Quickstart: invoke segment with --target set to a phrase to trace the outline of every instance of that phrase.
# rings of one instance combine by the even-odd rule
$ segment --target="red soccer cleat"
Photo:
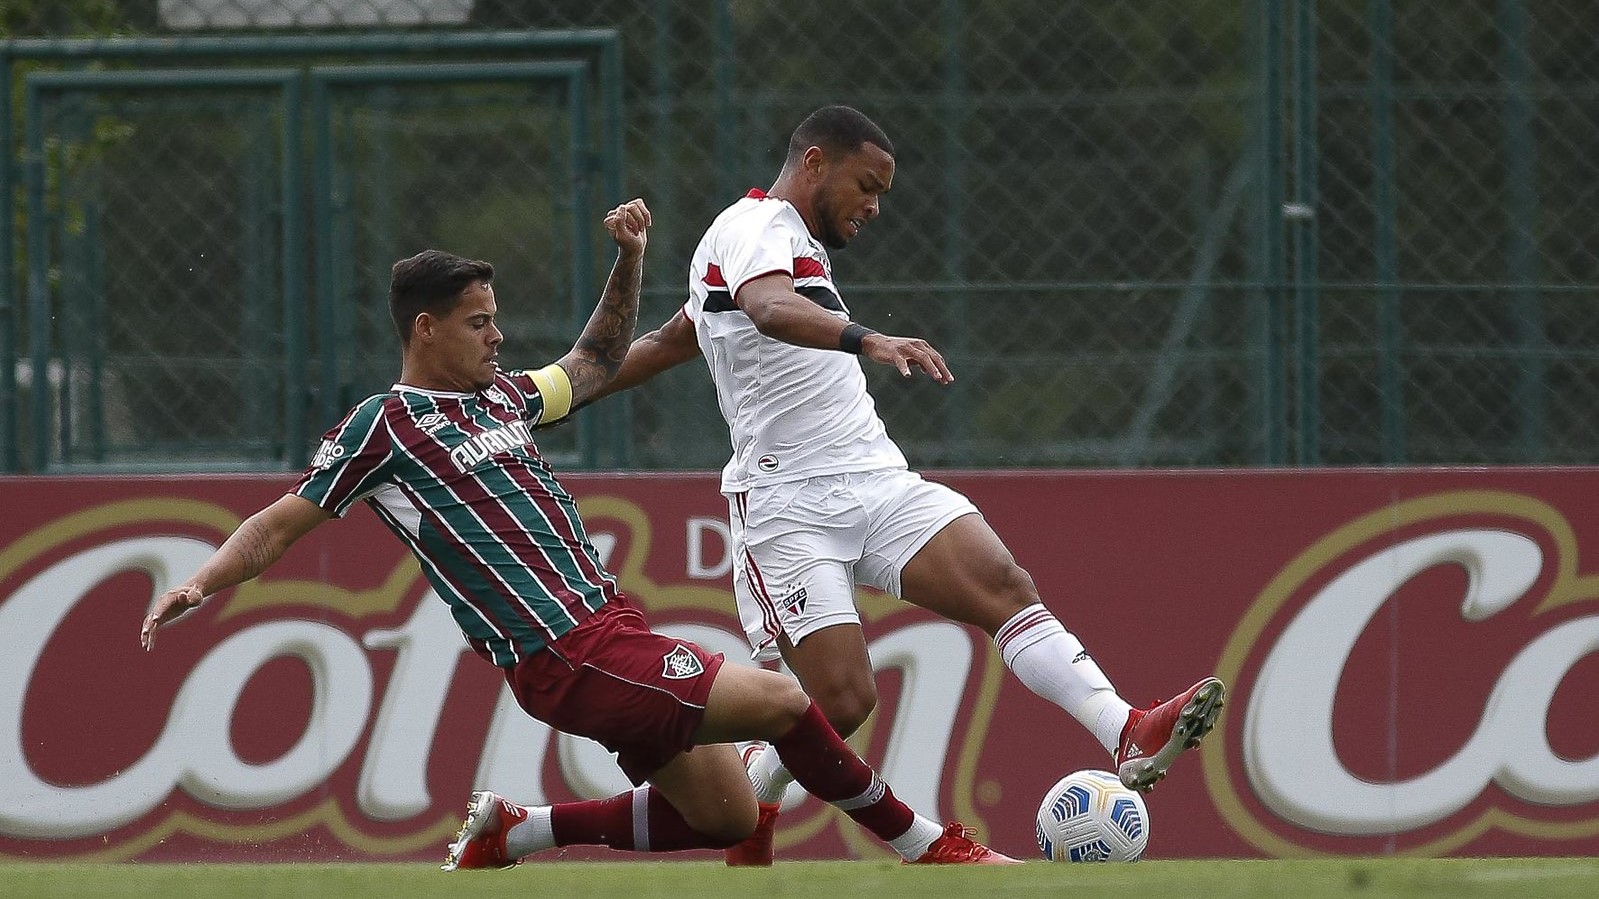
[[[1119,777],[1126,787],[1149,793],[1183,751],[1200,745],[1201,739],[1212,729],[1225,702],[1225,687],[1218,679],[1208,676],[1178,696],[1145,710],[1131,709],[1114,757]]]
[[[1004,864],[1023,864],[1020,860],[1014,859],[994,851],[972,839],[975,831],[957,822],[951,822],[923,855],[913,861],[907,860],[904,864],[948,864],[953,865],[976,864],[981,865]]]
[[[774,859],[774,843],[775,825],[781,804],[758,802],[759,814],[756,827],[753,834],[737,845],[724,849],[724,858],[726,866],[772,866]]]
[[[508,868],[520,864],[520,859],[509,858],[506,846],[506,836],[511,827],[527,819],[528,812],[490,791],[476,791],[468,805],[468,813],[454,841],[450,844],[442,870],[447,872],[463,869]]]

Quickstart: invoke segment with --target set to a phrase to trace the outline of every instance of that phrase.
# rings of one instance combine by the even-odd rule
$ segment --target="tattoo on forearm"
[[[232,545],[241,566],[239,582],[250,580],[265,571],[276,559],[278,554],[265,531],[254,520],[248,520],[226,541]]]
[[[642,254],[619,257],[607,282],[604,293],[574,348],[568,373],[572,382],[574,397],[587,397],[614,377],[627,355],[636,326],[642,275]]]

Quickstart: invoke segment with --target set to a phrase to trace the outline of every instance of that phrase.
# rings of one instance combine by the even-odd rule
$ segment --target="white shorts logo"
[[[703,665],[699,658],[685,646],[678,644],[674,650],[663,657],[663,678],[668,679],[687,679],[695,677],[703,673],[704,669]]]
[[[769,473],[777,470],[779,466],[779,460],[775,455],[767,454],[758,458],[756,464],[760,471]]]

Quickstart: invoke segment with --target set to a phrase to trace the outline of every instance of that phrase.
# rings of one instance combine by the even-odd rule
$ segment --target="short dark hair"
[[[816,110],[804,119],[792,134],[788,147],[788,160],[794,160],[812,146],[844,154],[854,152],[867,142],[876,145],[891,157],[895,155],[894,147],[884,131],[864,114],[849,106],[831,105]]]
[[[494,268],[489,262],[468,259],[442,251],[430,249],[396,262],[392,267],[388,306],[403,347],[409,344],[413,324],[420,313],[425,312],[441,317],[453,310],[466,288],[475,283],[492,282]]]

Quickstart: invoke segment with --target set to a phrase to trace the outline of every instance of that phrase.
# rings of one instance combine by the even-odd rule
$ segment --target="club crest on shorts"
[[[663,657],[663,678],[668,679],[687,679],[700,675],[705,670],[700,658],[682,644],[678,644],[672,651]]]
[[[804,612],[808,599],[808,592],[804,585],[795,584],[789,586],[786,596],[783,602],[782,609],[789,616],[798,616]]]

